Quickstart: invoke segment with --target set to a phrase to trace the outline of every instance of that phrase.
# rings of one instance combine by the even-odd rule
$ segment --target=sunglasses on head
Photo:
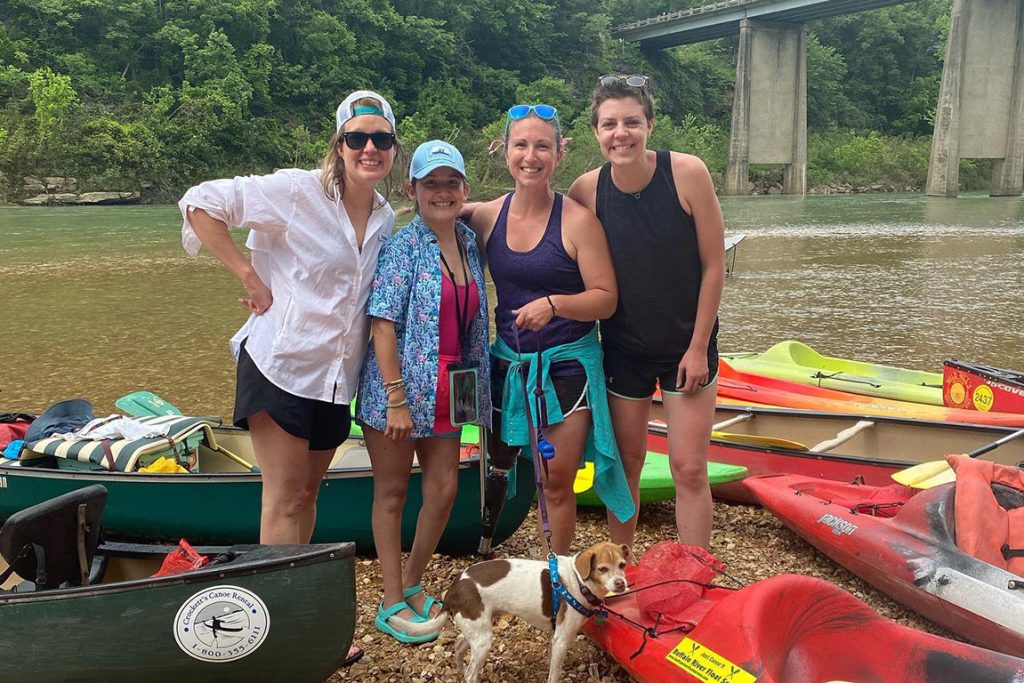
[[[392,148],[396,141],[396,137],[394,133],[380,131],[369,133],[357,131],[343,133],[342,137],[345,143],[350,149],[357,150],[363,149],[366,145],[368,140],[372,140],[374,147],[380,150],[388,150]]]
[[[542,104],[530,105],[521,104],[510,107],[507,113],[507,122],[518,120],[528,117],[532,113],[543,120],[547,121],[556,120],[558,117],[557,109],[550,105]]]
[[[624,83],[628,86],[636,88],[643,88],[649,83],[649,77],[642,75],[606,75],[599,78],[599,83],[603,86],[610,87],[620,83]]]

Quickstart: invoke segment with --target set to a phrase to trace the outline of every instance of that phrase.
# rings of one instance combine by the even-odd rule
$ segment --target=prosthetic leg
[[[484,500],[481,536],[477,554],[490,558],[494,555],[491,545],[505,501],[508,484],[508,473],[515,464],[520,448],[508,446],[500,438],[500,427],[493,431],[485,430],[486,451],[488,456],[488,467],[484,487]],[[500,414],[495,423],[500,426]]]

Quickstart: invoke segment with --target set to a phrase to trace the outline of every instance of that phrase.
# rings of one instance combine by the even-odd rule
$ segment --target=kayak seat
[[[13,514],[0,528],[0,553],[9,565],[0,576],[1,585],[15,572],[38,590],[55,589],[65,585],[75,586],[88,585],[93,561],[100,538],[101,521],[107,497],[106,487],[94,485],[67,493]]]

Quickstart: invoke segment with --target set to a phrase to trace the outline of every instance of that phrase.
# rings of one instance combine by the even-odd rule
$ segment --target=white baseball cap
[[[375,92],[367,90],[361,90],[351,93],[338,107],[336,113],[336,131],[340,131],[345,123],[353,117],[366,114],[373,114],[381,116],[390,122],[393,131],[397,131],[396,121],[390,104],[384,97]],[[380,101],[380,108],[363,105],[355,106],[355,102],[364,98],[372,98]]]

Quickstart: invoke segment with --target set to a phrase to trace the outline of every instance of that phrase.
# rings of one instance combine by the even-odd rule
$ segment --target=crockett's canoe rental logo
[[[235,586],[223,585],[202,590],[189,598],[178,611],[173,625],[176,642],[183,651],[197,659],[210,662],[221,662],[237,660],[252,653],[263,643],[269,630],[270,620],[266,606],[258,596],[248,590]]]

